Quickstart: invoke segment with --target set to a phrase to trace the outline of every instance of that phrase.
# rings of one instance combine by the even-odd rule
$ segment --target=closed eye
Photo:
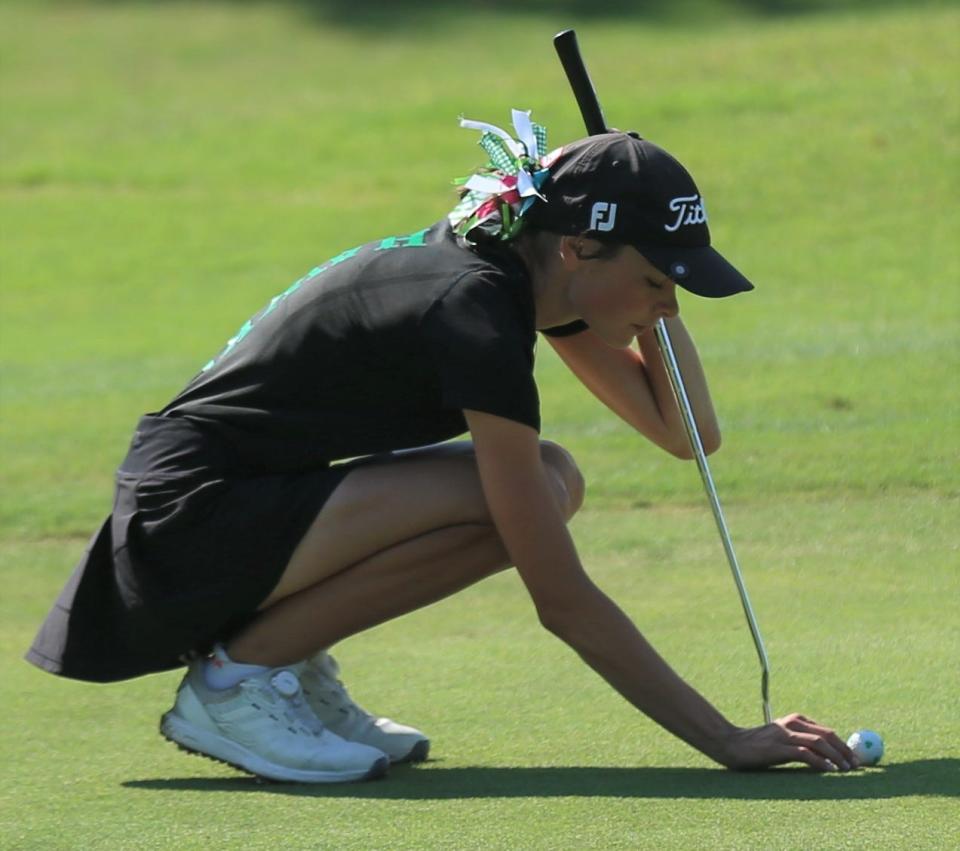
[[[656,290],[660,290],[664,289],[664,286],[649,278],[645,278],[645,279],[650,287]]]

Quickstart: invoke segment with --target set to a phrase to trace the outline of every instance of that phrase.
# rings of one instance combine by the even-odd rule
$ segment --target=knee
[[[582,507],[585,491],[585,481],[571,453],[560,445],[551,441],[541,441],[541,457],[554,485],[564,515],[568,520]]]

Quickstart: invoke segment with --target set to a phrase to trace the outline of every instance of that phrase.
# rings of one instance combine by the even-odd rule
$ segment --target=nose
[[[679,305],[675,295],[671,294],[670,298],[661,302],[657,307],[657,318],[675,318],[679,313]]]

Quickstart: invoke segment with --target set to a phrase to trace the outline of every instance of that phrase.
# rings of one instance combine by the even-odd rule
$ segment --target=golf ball
[[[847,740],[847,745],[854,753],[862,766],[872,766],[879,763],[884,753],[884,746],[882,738],[875,732],[867,729],[862,729],[853,733]]]

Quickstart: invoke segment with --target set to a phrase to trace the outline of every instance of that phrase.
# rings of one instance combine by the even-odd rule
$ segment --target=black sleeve
[[[571,323],[540,330],[544,335],[552,337],[562,337],[571,336],[588,329],[590,327],[582,320],[577,320]]]
[[[439,377],[442,400],[445,407],[483,411],[527,425],[540,431],[539,399],[533,371],[535,333],[532,328],[532,317],[525,317],[522,307],[511,292],[509,279],[473,273],[458,280],[427,312],[422,321],[422,329]]]

